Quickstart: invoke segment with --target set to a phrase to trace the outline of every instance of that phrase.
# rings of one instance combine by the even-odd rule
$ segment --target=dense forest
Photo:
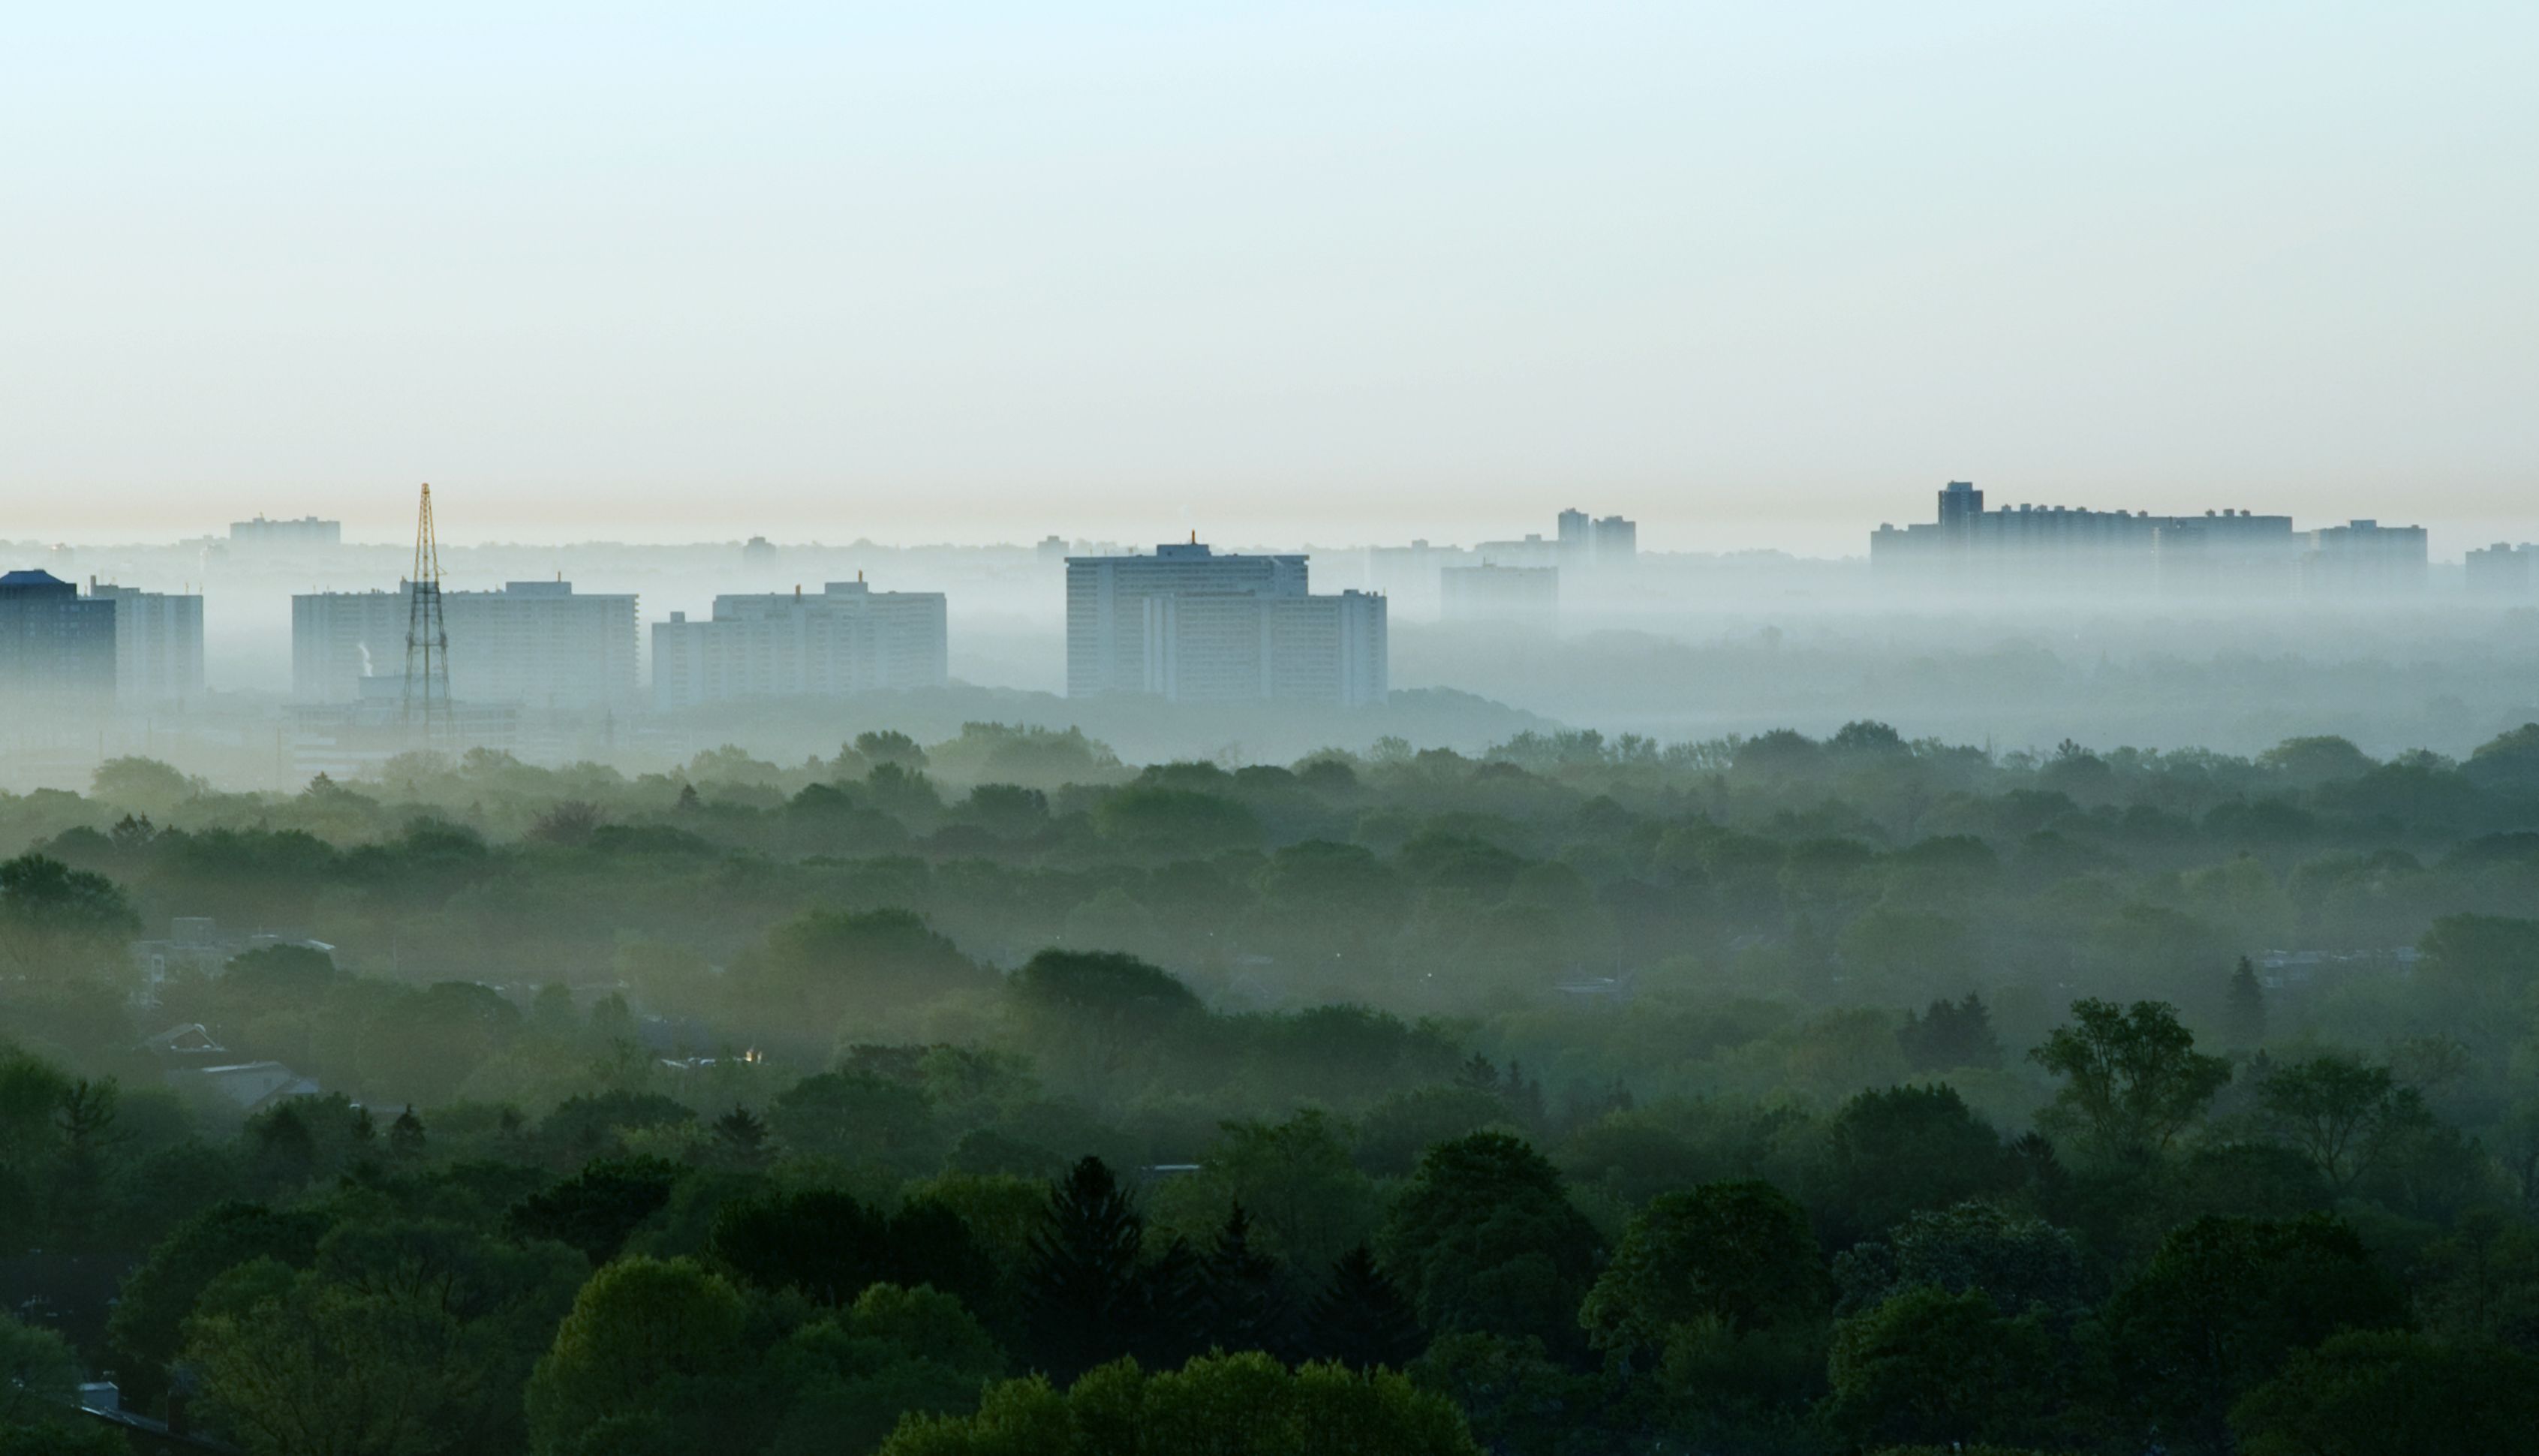
[[[227,792],[145,758],[107,762],[89,791],[0,797],[0,1453],[120,1451],[132,1429],[79,1415],[75,1388],[111,1375],[123,1408],[194,1444],[291,1456],[451,1453],[1667,1452],[2420,1453],[2522,1450],[2539,1406],[2539,725],[2453,759],[2300,737],[2251,758],[2193,751],[1994,753],[1856,723],[1821,740],[1787,731],[1686,744],[1526,732],[1476,757],[1391,740],[1287,764],[1129,764],[1081,733],[976,724],[936,744],[879,730],[795,765],[722,749],[660,776],[419,753],[289,795]]]

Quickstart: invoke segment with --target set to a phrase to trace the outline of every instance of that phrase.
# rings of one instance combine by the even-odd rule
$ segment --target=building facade
[[[1071,697],[1149,692],[1145,602],[1149,597],[1191,594],[1261,593],[1277,596],[1304,596],[1307,591],[1307,559],[1301,555],[1217,554],[1197,540],[1160,545],[1152,555],[1067,557],[1066,571],[1067,694]]]
[[[947,601],[941,592],[875,592],[859,581],[827,584],[821,593],[718,595],[711,620],[691,621],[681,612],[652,627],[653,705],[664,712],[704,704],[775,699],[839,697],[866,691],[943,686],[948,680]]]
[[[115,624],[116,698],[126,705],[186,702],[200,696],[204,689],[203,597],[199,594],[159,593],[91,581],[90,596],[111,602]]]
[[[117,685],[116,607],[109,599],[81,595],[75,586],[39,569],[0,574],[0,697],[22,703],[105,705],[113,699]]]
[[[634,594],[576,593],[569,582],[512,582],[499,591],[442,591],[450,695],[459,701],[548,710],[632,709],[640,704],[638,599]],[[308,593],[293,597],[294,695],[306,703],[346,703],[360,700],[365,677],[403,677],[412,594],[403,585],[395,591]]]
[[[1383,701],[1389,687],[1387,598],[1375,593],[1351,590],[1324,595],[1232,591],[1150,595],[1144,599],[1145,691],[1173,702],[1226,702],[1261,700],[1352,707]]]

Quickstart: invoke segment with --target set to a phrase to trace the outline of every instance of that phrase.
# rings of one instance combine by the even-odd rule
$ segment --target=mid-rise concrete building
[[[40,570],[20,570],[0,575],[0,697],[19,704],[107,704],[117,688],[116,608],[109,599],[81,595],[74,585]]]
[[[203,598],[200,594],[160,593],[91,581],[90,596],[111,602],[115,626],[115,696],[124,706],[185,702],[200,696],[204,689],[204,649]]]
[[[2468,591],[2481,595],[2527,596],[2533,588],[2532,551],[2528,546],[2516,547],[2506,542],[2498,542],[2488,547],[2468,550],[2464,558],[2464,577]]]
[[[1153,594],[1144,599],[1145,691],[1175,702],[1279,701],[1351,707],[1382,701],[1389,688],[1389,645],[1385,596],[1351,590],[1323,595],[1239,591]]]
[[[2326,527],[2304,533],[2308,547],[2300,561],[2302,588],[2313,594],[2336,596],[2359,594],[2405,594],[2423,591],[2429,575],[2429,533],[2422,526],[2385,526],[2371,520],[2356,520],[2343,526]]]
[[[1560,571],[1553,567],[1483,565],[1444,568],[1439,574],[1443,619],[1449,622],[1513,625],[1549,631],[1557,625]]]
[[[1216,554],[1194,538],[1191,542],[1160,545],[1152,555],[1069,556],[1066,565],[1067,694],[1071,697],[1149,692],[1145,602],[1150,597],[1189,594],[1260,593],[1301,597],[1307,592],[1307,559],[1303,555]]]
[[[1960,480],[1939,491],[1937,520],[1900,527],[1883,523],[1871,538],[1871,564],[1879,580],[1955,588],[2011,588],[2038,590],[2223,592],[2289,589],[2303,547],[2287,516],[2260,516],[2232,508],[2184,517],[2027,504],[1987,511],[1982,490]]]
[[[652,627],[653,706],[668,712],[701,704],[776,699],[839,697],[867,691],[941,686],[947,682],[947,602],[942,592],[874,592],[860,580],[826,584],[821,593],[719,595],[710,620],[691,621],[681,612]]]
[[[638,600],[634,594],[576,593],[569,582],[510,582],[501,591],[442,591],[450,697],[461,702],[551,710],[633,709],[640,699]],[[412,598],[409,586],[391,591],[308,593],[293,597],[294,689],[303,702],[345,703],[361,699],[364,677],[403,676]]]

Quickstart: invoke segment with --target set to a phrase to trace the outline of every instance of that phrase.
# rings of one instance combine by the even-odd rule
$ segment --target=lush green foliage
[[[1476,760],[1401,745],[1278,766],[1121,765],[1080,739],[985,729],[930,746],[877,731],[797,768],[721,751],[658,778],[411,757],[367,782],[236,797],[139,760],[108,765],[94,796],[0,797],[0,1254],[34,1330],[0,1324],[0,1452],[87,1438],[53,1399],[73,1374],[110,1369],[140,1411],[190,1389],[194,1422],[254,1453],[1151,1450],[1844,1453],[1913,1447],[2285,1452],[2437,1448],[2447,1412],[2476,1438],[2524,1428],[2539,1294],[2539,730],[2507,735],[2462,765],[2302,739],[2251,762],[2196,753],[1988,755],[1855,728],[1696,746],[1530,735]],[[201,913],[280,933],[205,964],[162,928]]]

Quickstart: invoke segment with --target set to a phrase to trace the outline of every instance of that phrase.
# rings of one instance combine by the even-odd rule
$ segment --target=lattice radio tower
[[[429,744],[443,740],[454,728],[448,687],[446,633],[431,494],[428,483],[422,486],[415,558],[409,585],[410,604],[402,718],[407,733]]]

